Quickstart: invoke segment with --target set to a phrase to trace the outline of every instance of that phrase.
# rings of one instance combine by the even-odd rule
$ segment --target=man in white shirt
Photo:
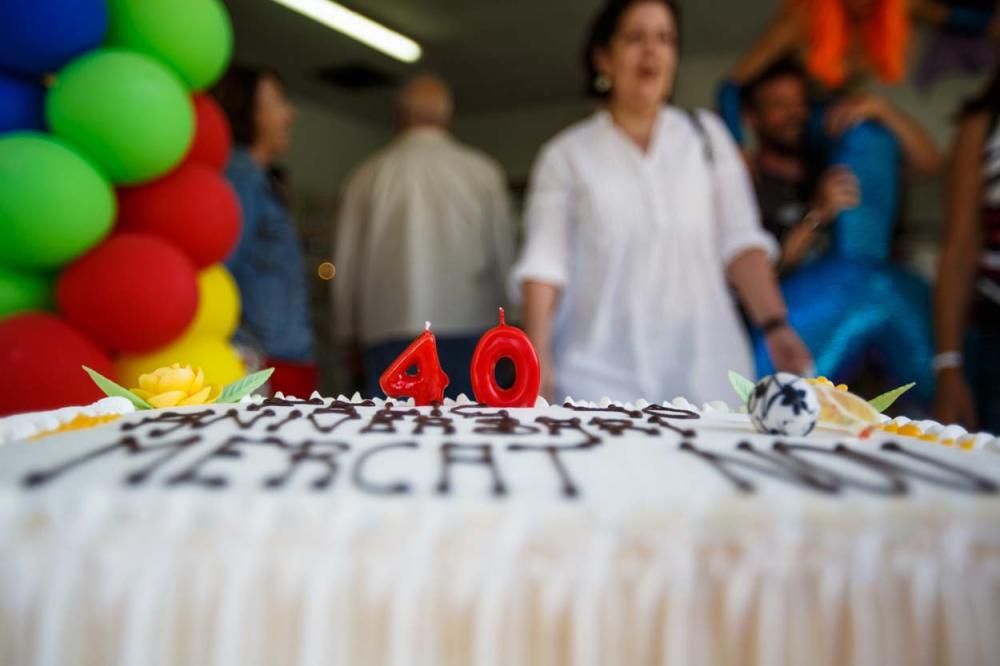
[[[335,330],[341,340],[361,347],[367,395],[380,395],[378,376],[431,321],[437,338],[442,367],[451,379],[446,395],[471,394],[469,364],[480,334],[497,323],[497,308],[503,304],[505,278],[514,258],[515,234],[503,170],[493,159],[461,144],[448,133],[454,103],[448,87],[435,76],[420,75],[403,87],[397,100],[399,134],[392,143],[365,161],[349,178],[337,224],[334,251],[337,273],[333,286]]]

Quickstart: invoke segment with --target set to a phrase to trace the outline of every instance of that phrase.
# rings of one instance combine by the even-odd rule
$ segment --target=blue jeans
[[[1000,331],[988,331],[972,326],[967,333],[964,365],[967,378],[974,396],[980,430],[1000,435]]]
[[[480,334],[469,336],[459,336],[451,337],[437,336],[436,341],[438,354],[442,368],[449,378],[449,384],[445,392],[446,397],[455,398],[461,393],[474,400],[470,376],[472,358],[480,337]],[[365,348],[363,352],[363,366],[365,377],[365,389],[366,397],[385,397],[378,384],[381,375],[411,343],[412,339],[391,341]]]

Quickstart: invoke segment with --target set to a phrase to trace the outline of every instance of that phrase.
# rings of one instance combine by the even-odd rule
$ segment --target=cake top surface
[[[559,504],[611,515],[760,503],[778,506],[843,506],[845,502],[867,507],[934,506],[972,506],[1000,512],[1000,441],[989,435],[968,435],[959,427],[888,419],[869,436],[860,439],[821,426],[804,437],[779,437],[756,432],[746,414],[734,412],[721,402],[697,407],[680,398],[663,404],[577,403],[514,409],[491,408],[462,399],[434,407],[414,407],[408,402],[314,397],[308,400],[247,398],[241,404],[197,406],[135,412],[111,398],[84,409],[17,417],[0,421],[0,437],[17,440],[0,447],[0,492],[22,501],[71,501],[82,493],[117,491],[224,497],[299,497],[347,502],[517,505],[535,507]],[[61,424],[108,415],[116,410],[126,413],[116,420],[86,429],[58,432]]]

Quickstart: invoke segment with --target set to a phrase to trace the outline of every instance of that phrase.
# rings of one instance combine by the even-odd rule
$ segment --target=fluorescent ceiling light
[[[412,63],[420,59],[423,51],[417,42],[335,2],[328,0],[275,0],[273,1],[301,14],[403,62]]]

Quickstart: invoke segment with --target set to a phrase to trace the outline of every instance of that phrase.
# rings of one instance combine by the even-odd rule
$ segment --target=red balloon
[[[222,175],[200,163],[185,164],[162,178],[150,183],[136,187],[118,189],[118,216],[116,229],[149,233],[170,242],[186,254],[199,269],[225,260],[238,241],[241,225],[239,202],[232,188]]]
[[[192,99],[195,112],[195,132],[192,145],[184,161],[188,163],[200,163],[219,171],[223,170],[228,162],[232,143],[230,126],[224,112],[213,98],[204,94],[195,94]]]
[[[10,317],[0,321],[0,365],[2,369],[3,385],[0,389],[0,416],[24,412],[46,410],[68,406],[89,404],[105,396],[81,368],[85,365],[111,378],[114,371],[112,362],[108,355],[90,340],[56,316],[43,313],[30,313]]]
[[[193,320],[198,302],[197,272],[190,260],[172,245],[156,237],[146,234],[128,232],[114,235],[66,269],[59,278],[56,297],[59,308],[67,320],[109,350],[132,353],[143,353],[155,350],[177,338]]]

